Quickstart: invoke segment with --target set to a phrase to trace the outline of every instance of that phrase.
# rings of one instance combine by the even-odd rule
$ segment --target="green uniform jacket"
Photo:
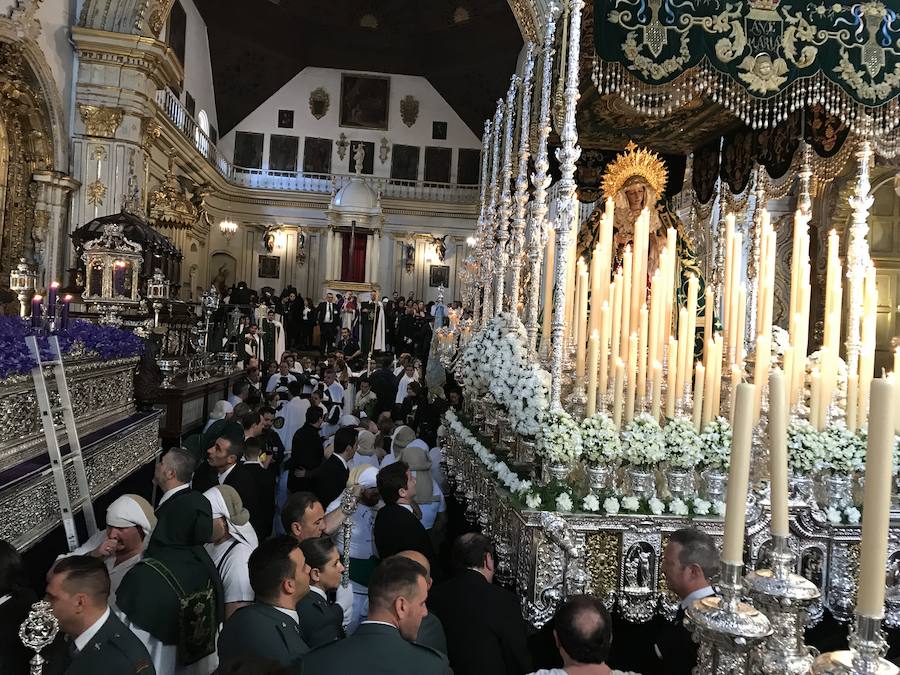
[[[445,632],[442,624],[439,618],[433,613],[429,613],[422,621],[415,641],[416,643],[430,648],[444,655],[447,655],[447,644]]]
[[[225,622],[218,639],[218,654],[221,663],[231,658],[253,656],[273,660],[285,665],[296,664],[303,655],[309,652],[310,648],[301,636],[298,625],[287,615],[270,605],[257,602],[239,609]]]
[[[306,675],[328,675],[364,673],[368,675],[453,675],[445,656],[427,647],[405,640],[397,628],[384,624],[363,622],[354,634],[343,640],[323,646],[309,653],[302,661],[301,674]]]
[[[311,589],[300,601],[297,605],[297,611],[299,615],[301,633],[305,641],[312,649],[346,637],[342,627],[343,611],[339,605],[330,603],[318,593]]]
[[[99,630],[82,650],[73,656],[64,675],[155,675],[155,670],[148,652],[143,644],[119,619],[115,613],[111,613]]]

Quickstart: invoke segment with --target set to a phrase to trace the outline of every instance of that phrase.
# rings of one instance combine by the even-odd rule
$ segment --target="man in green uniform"
[[[430,612],[423,618],[414,642],[429,647],[444,655],[448,654],[446,636],[441,620],[434,614]],[[426,570],[428,591],[430,591],[433,581],[430,571],[430,564],[427,558],[419,551],[408,550],[396,554],[418,563]]]
[[[74,555],[58,561],[49,574],[46,596],[62,630],[71,641],[69,645],[70,660],[65,675],[156,675],[149,653],[141,642],[111,611],[108,605],[110,581],[106,566],[102,559],[84,555]]]
[[[285,665],[296,665],[309,648],[300,633],[296,605],[309,591],[309,568],[297,541],[290,536],[282,535],[265,541],[250,555],[249,566],[250,583],[255,593],[255,602],[236,611],[225,623],[218,640],[218,652],[221,664],[226,667],[229,662],[242,659],[270,659]]]
[[[369,675],[388,675],[399,672],[414,673],[418,675],[451,675],[447,659],[435,650],[413,643],[423,618],[426,614],[427,573],[421,565],[404,557],[394,556],[386,559],[374,572],[369,583],[369,615],[352,636],[323,646],[307,655],[302,662],[302,675],[331,675],[337,673],[365,673]]]
[[[304,540],[299,544],[310,569],[310,591],[297,606],[302,634],[310,646],[314,648],[344,638],[345,634],[342,626],[344,611],[342,607],[328,599],[328,592],[335,592],[340,584],[344,569],[339,552],[330,536],[324,536]]]

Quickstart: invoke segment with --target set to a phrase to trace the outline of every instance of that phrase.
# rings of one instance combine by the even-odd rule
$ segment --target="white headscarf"
[[[209,414],[209,420],[217,420],[224,419],[226,415],[233,412],[233,405],[226,400],[218,400]]]
[[[143,542],[145,549],[149,542],[152,532],[156,525],[157,520],[152,507],[144,498],[133,494],[127,494],[121,496],[109,505],[106,514],[106,520],[107,526],[122,528],[138,526],[143,530],[144,536]]]
[[[249,512],[244,508],[236,491],[229,485],[219,485],[211,488],[203,493],[212,506],[212,518],[224,517],[227,521],[229,534],[236,540],[244,543],[255,549],[258,545],[258,539],[256,534],[249,522]]]

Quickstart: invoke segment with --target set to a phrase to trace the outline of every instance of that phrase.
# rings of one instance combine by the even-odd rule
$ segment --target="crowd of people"
[[[164,452],[155,467],[152,500],[128,493],[109,504],[105,527],[74,552],[60,556],[47,575],[46,597],[59,622],[61,636],[47,652],[44,672],[99,675],[197,673],[393,673],[489,675],[607,673],[613,623],[601,601],[588,595],[569,598],[544,630],[536,632],[524,621],[517,596],[494,583],[497,556],[489,539],[466,525],[448,491],[438,440],[443,412],[461,406],[462,392],[450,381],[438,392],[426,390],[421,359],[407,351],[373,353],[360,373],[350,366],[354,353],[339,348],[317,357],[285,347],[280,359],[267,361],[248,351],[229,397],[214,404],[203,430]],[[15,632],[34,597],[22,582],[21,559],[11,546],[0,542],[0,673],[28,673],[28,655]],[[663,564],[668,587],[687,602],[713,592],[708,581],[718,558],[711,538],[694,529],[671,535]],[[679,616],[653,643],[662,673],[690,673],[695,655]]]

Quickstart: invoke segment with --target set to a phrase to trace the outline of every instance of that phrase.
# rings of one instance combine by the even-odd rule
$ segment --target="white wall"
[[[41,31],[38,42],[49,65],[58,90],[63,108],[68,111],[70,107],[73,83],[74,51],[69,41],[70,27],[75,23],[77,16],[70,0],[45,0],[39,7],[36,15],[41,25]],[[69,167],[56,167],[65,170]]]
[[[298,170],[303,168],[303,137],[331,138],[336,141],[343,132],[349,141],[369,141],[375,145],[374,176],[390,177],[391,156],[382,164],[378,155],[382,137],[390,143],[421,147],[418,171],[420,181],[424,174],[424,148],[428,146],[454,148],[451,165],[451,181],[455,181],[457,165],[457,148],[481,149],[481,142],[425,78],[415,76],[391,75],[388,130],[366,130],[339,126],[340,91],[341,73],[346,71],[311,67],[304,69],[221,139],[219,147],[228,158],[233,156],[235,131],[264,133],[263,169],[268,169],[269,135],[274,134],[299,136]],[[330,95],[330,104],[326,115],[317,121],[308,108],[310,92],[322,86]],[[419,100],[419,114],[413,126],[409,128],[401,119],[400,101],[409,94]],[[349,148],[343,160],[339,158],[337,147],[333,146],[332,173],[352,173],[352,153]],[[294,129],[285,129],[277,127],[277,116],[280,109],[294,110]],[[445,121],[448,127],[446,140],[432,140],[432,121]]]
[[[184,88],[196,101],[195,120],[201,110],[205,110],[211,125],[218,129],[218,124],[207,30],[206,25],[192,0],[178,0],[184,9],[186,16],[186,39],[184,71]],[[185,100],[184,93],[181,101]]]

